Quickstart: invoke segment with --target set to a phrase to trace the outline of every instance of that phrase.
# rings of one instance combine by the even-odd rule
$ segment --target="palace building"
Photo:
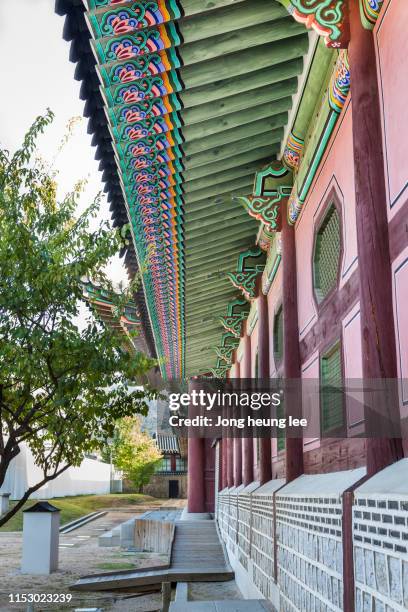
[[[142,282],[127,321],[121,323],[125,332],[137,312],[141,348],[158,359],[161,379],[168,380],[206,378],[319,380],[322,386],[340,388],[344,380],[382,381],[398,380],[394,401],[384,401],[378,408],[379,414],[402,425],[401,436],[382,436],[371,432],[364,399],[322,394],[315,403],[301,402],[300,414],[317,417],[320,434],[302,438],[190,438],[188,446],[188,513],[203,517],[213,512],[239,586],[246,597],[269,599],[277,611],[399,611],[408,610],[408,443],[404,438],[404,420],[408,415],[408,35],[408,4],[406,0],[56,0],[56,12],[65,17],[64,38],[70,42],[70,60],[75,62],[84,108],[114,221],[128,241],[122,253],[130,277],[141,272]]]

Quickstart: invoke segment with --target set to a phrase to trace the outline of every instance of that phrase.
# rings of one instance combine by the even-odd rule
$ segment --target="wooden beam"
[[[218,146],[225,143],[232,142],[228,137],[233,135],[228,133],[228,131],[247,125],[256,119],[270,119],[272,122],[272,129],[283,127],[282,119],[286,119],[287,114],[291,107],[292,99],[288,97],[284,97],[276,100],[266,102],[257,106],[235,112],[219,117],[215,117],[185,128],[185,137],[186,155],[190,144],[195,143],[189,148],[193,149],[199,145],[197,141],[206,139],[212,136],[212,141],[210,146],[214,144]],[[183,153],[184,151],[184,142],[183,144]]]
[[[231,76],[222,80],[214,80],[204,85],[198,86],[190,90],[182,91],[179,95],[184,109],[189,109],[199,105],[203,105],[203,101],[208,102],[225,99],[231,96],[238,95],[244,92],[256,89],[260,87],[298,76],[301,72],[303,62],[301,56],[296,58],[260,69],[255,67],[248,73],[235,76]]]

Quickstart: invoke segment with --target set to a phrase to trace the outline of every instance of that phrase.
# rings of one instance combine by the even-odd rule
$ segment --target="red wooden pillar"
[[[206,512],[205,505],[205,447],[203,438],[193,437],[188,437],[188,484],[187,488],[188,504],[188,512],[195,513],[201,513]],[[190,405],[189,410],[189,416],[193,418],[198,410]],[[191,380],[188,387],[190,391],[194,389],[195,381]]]
[[[219,439],[218,444],[218,492],[223,490],[224,487],[223,482],[223,439]]]
[[[234,460],[233,453],[233,439],[229,437],[226,438],[227,446],[227,487],[230,488],[234,486],[234,469],[233,458]]]
[[[227,439],[226,437],[222,439],[222,489],[226,488],[228,485],[228,468],[227,461],[228,463],[227,450]]]
[[[266,380],[269,379],[269,331],[268,308],[267,298],[263,293],[261,287],[261,278],[259,278],[258,305],[258,378]],[[260,438],[258,441],[260,445],[260,454],[259,479],[261,485],[272,479],[271,454],[271,438]]]
[[[355,182],[357,238],[360,279],[360,301],[363,365],[363,376],[365,380],[376,379],[393,379],[397,377],[397,368],[392,293],[391,263],[389,249],[388,226],[379,97],[374,40],[372,32],[363,28],[360,17],[359,0],[349,0],[350,10],[350,38],[349,53],[353,122],[354,176]],[[403,456],[402,441],[398,439],[368,437],[367,444],[367,474],[372,475]],[[399,405],[396,393],[392,401],[382,402],[378,409],[384,414],[386,410],[390,419],[399,421]],[[366,429],[369,437],[372,423],[366,417]]]
[[[253,438],[242,438],[242,481],[245,486],[249,485],[254,480],[253,463]],[[249,384],[248,382],[251,378],[251,342],[250,337],[246,333],[246,324],[244,328],[243,345],[244,343],[243,357],[241,371],[241,378],[245,379],[245,391],[248,391]]]
[[[234,477],[233,475],[234,482],[234,486],[237,487],[242,484],[242,442],[241,438],[233,438],[233,450],[234,472]],[[240,379],[241,375],[241,370],[240,363],[236,360],[234,369],[235,371],[234,379]]]
[[[282,204],[282,230],[281,234],[283,279],[282,283],[283,295],[282,303],[284,327],[283,339],[284,361],[284,375],[286,381],[295,381],[301,377],[298,318],[297,289],[296,249],[295,238],[295,227],[289,224],[287,214],[287,199]],[[286,437],[286,481],[289,482],[303,474],[303,438]],[[285,410],[296,417],[301,417],[301,395],[300,390],[292,389],[293,383],[289,382],[288,393],[285,393]]]
[[[193,513],[201,513],[206,512],[205,503],[205,476],[204,472],[205,468],[204,439],[200,438],[190,438],[188,440],[188,512]]]

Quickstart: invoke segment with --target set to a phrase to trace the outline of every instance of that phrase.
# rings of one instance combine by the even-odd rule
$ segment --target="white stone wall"
[[[382,471],[356,490],[353,509],[353,529],[356,612],[374,611],[379,612],[408,611],[408,459],[404,459]]]
[[[48,483],[32,494],[31,499],[42,499],[89,494],[106,494],[110,492],[110,485],[111,469],[110,465],[93,459],[85,458],[80,466],[69,468],[58,477]],[[20,499],[28,488],[41,480],[43,476],[42,471],[35,463],[33,456],[28,447],[22,443],[20,453],[11,463],[6,475],[5,481],[0,489],[0,493],[10,493],[10,499]]]
[[[273,480],[256,490],[252,496],[252,516],[251,547],[250,554],[253,564],[253,579],[256,586],[267,599],[272,599],[272,586],[275,571],[274,554],[274,493],[280,489],[284,484],[284,480]]]
[[[230,541],[231,520],[230,519],[230,500],[229,489],[225,487],[218,495],[218,523],[221,535],[226,545],[230,546],[234,543]]]

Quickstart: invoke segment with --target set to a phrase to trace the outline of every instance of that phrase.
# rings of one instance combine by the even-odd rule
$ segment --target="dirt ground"
[[[101,608],[106,612],[148,612],[160,609],[161,597],[160,593],[135,597],[130,593],[76,593],[68,588],[82,575],[115,570],[100,567],[109,564],[119,565],[118,569],[126,569],[120,566],[131,564],[135,567],[148,567],[165,561],[164,556],[148,553],[127,553],[117,548],[98,547],[98,536],[107,530],[135,515],[134,507],[111,511],[99,519],[70,533],[60,536],[59,559],[59,570],[49,576],[22,575],[20,571],[22,544],[22,532],[0,532],[0,611],[27,611],[27,604],[10,603],[10,594],[25,593],[71,593],[73,597],[69,604],[34,604],[34,612],[46,611],[74,610],[78,608]],[[138,508],[138,514],[143,512],[149,508]],[[175,507],[178,503],[170,504]],[[170,505],[167,501],[164,505]]]

